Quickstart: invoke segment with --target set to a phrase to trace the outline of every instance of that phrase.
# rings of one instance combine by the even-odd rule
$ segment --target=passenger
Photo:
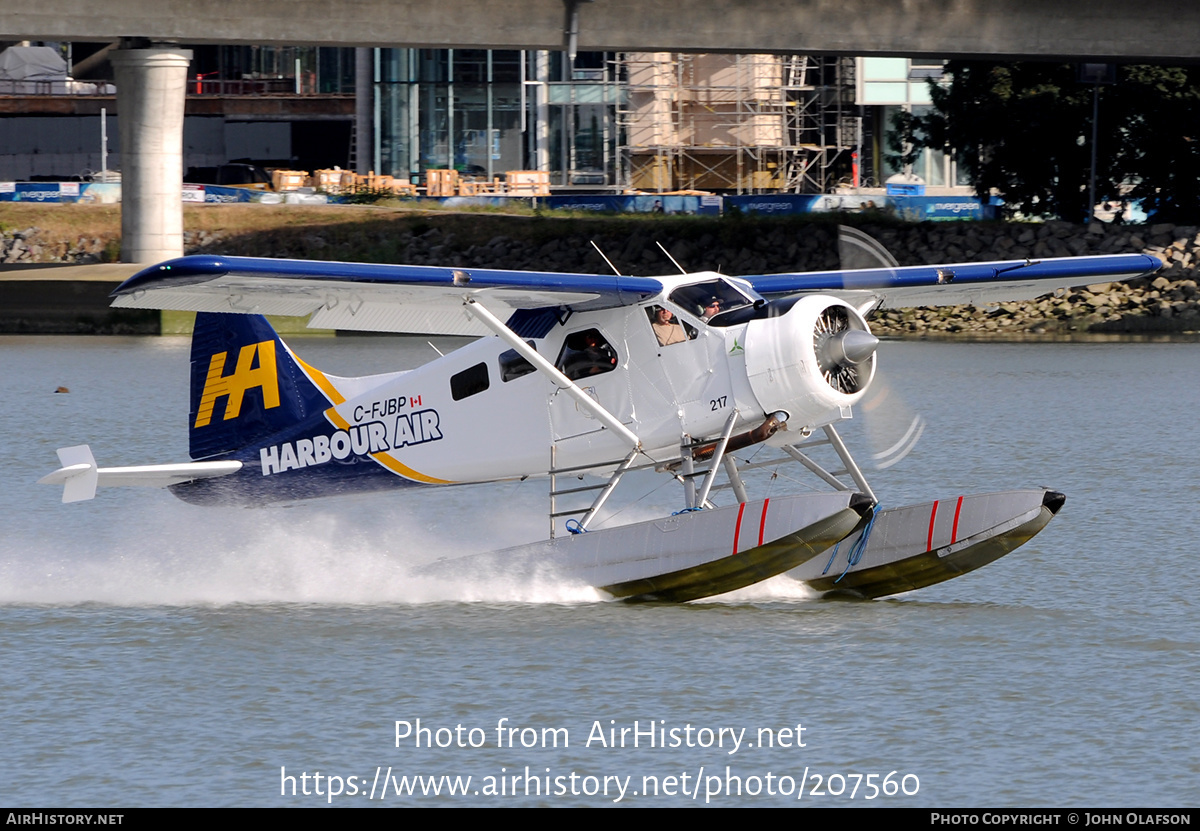
[[[618,358],[610,345],[600,337],[599,333],[594,330],[587,330],[583,335],[584,347],[573,356],[573,369],[564,373],[572,380],[587,376],[608,372],[615,368]]]
[[[671,311],[662,307],[656,307],[655,315],[652,327],[659,344],[663,346],[685,342],[687,338],[682,326],[675,320]]]

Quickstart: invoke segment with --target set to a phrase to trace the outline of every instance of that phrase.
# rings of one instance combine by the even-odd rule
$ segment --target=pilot
[[[686,335],[681,325],[675,320],[671,311],[662,307],[655,307],[654,319],[652,323],[652,327],[659,344],[663,346],[681,343],[687,340]]]
[[[720,298],[712,295],[702,312],[701,316],[706,321],[722,311],[722,302]]]

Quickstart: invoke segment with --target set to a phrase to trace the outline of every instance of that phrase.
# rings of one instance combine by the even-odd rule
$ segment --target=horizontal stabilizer
[[[64,485],[63,503],[93,499],[98,486],[147,487],[163,488],[196,480],[219,477],[238,472],[243,464],[237,461],[197,462],[176,464],[99,468],[88,445],[71,446],[57,450],[62,467],[39,480],[39,484]]]

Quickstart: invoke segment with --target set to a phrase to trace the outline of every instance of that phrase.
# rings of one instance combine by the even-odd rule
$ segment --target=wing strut
[[[601,423],[618,434],[635,450],[641,450],[641,441],[635,434],[597,401],[590,396],[549,362],[473,297],[467,296],[464,300],[467,310],[561,389],[574,399],[578,405],[592,413]]]

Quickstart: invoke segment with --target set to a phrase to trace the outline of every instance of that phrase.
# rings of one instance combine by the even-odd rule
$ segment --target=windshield
[[[729,282],[718,279],[680,287],[671,292],[669,299],[683,309],[706,321],[724,312],[753,305],[755,301]]]

